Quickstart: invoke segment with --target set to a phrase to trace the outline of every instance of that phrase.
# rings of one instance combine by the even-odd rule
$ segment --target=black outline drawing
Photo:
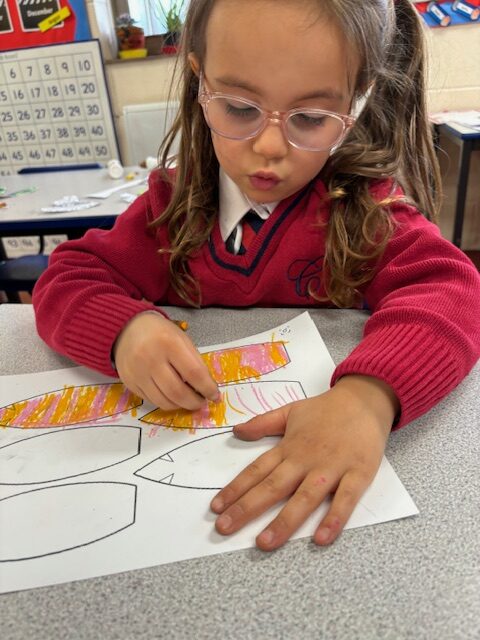
[[[139,408],[143,405],[143,400],[137,396],[139,402],[126,409],[112,413],[100,416],[94,416],[81,420],[60,424],[45,424],[37,425],[19,424],[11,425],[4,422],[1,413],[4,410],[11,408],[20,403],[29,402],[34,399],[49,395],[64,393],[66,388],[44,392],[28,398],[16,401],[7,405],[0,407],[0,427],[11,428],[37,429],[56,428],[66,428],[74,425],[100,421],[114,416],[123,414]],[[80,389],[86,387],[95,387],[121,385],[124,386],[123,383],[118,382],[114,383],[105,383],[78,385],[77,386],[67,385],[67,388]],[[125,387],[125,390],[129,392],[132,396],[136,395]]]
[[[78,544],[73,546],[34,555],[24,557],[12,558],[7,558],[3,559],[0,555],[0,563],[9,562],[16,562],[35,559],[57,554],[87,546],[116,534],[135,524],[136,518],[137,492],[137,486],[133,484],[122,482],[99,481],[97,482],[84,482],[58,485],[34,489],[16,494],[0,499],[0,514],[1,508],[3,502],[22,496],[40,491],[47,491],[67,487],[82,485],[121,485],[133,488],[133,498],[132,503],[133,509],[131,517],[131,522],[98,538]],[[2,541],[5,545],[5,538],[4,540],[5,531],[2,531]],[[33,528],[31,534],[33,539],[35,535],[35,531]],[[0,545],[0,554],[2,553],[2,545]]]
[[[174,423],[175,415],[179,413],[194,416],[200,412],[189,412],[185,410],[176,410],[163,412],[161,409],[156,409],[137,419],[142,423],[154,427],[162,427],[179,430],[204,430],[226,428],[232,427],[236,422],[235,420],[231,424],[217,425],[213,424],[204,426],[193,423],[192,426],[180,426]],[[266,389],[266,385],[285,385],[285,389],[281,390],[288,392],[287,385],[292,385],[303,394],[301,397],[303,399],[307,397],[300,381],[270,380],[262,380],[257,382],[252,381],[219,386],[220,390],[224,389],[227,393],[239,387],[243,387],[254,388],[255,394],[255,387],[259,386],[261,391]],[[256,412],[251,410],[250,415],[243,412],[249,419],[262,414],[271,409],[276,409],[299,399],[292,396],[288,398],[284,398],[280,395],[280,391],[273,391],[272,398],[277,402],[276,406],[269,407],[266,398],[254,400],[261,405],[262,400],[268,407],[259,407],[264,410]],[[145,419],[157,413],[173,414],[169,421],[163,422],[156,422]],[[230,410],[234,411],[227,399],[226,404],[226,411]],[[280,396],[281,402],[277,398],[273,398],[274,394]],[[239,409],[239,414],[242,413]]]
[[[39,484],[45,484],[53,482],[57,482],[97,472],[120,464],[139,455],[141,448],[141,442],[142,428],[139,426],[107,425],[103,426],[97,425],[91,425],[72,429],[59,429],[46,433],[42,433],[10,443],[6,445],[0,446],[0,486],[25,486]],[[63,477],[46,480],[38,480],[26,482],[8,482],[2,480],[2,475],[5,469],[5,464],[2,460],[2,454],[10,447],[21,445],[21,443],[42,437],[58,437],[62,434],[76,434],[81,431],[91,429],[112,429],[115,428],[123,430],[128,429],[137,430],[137,449],[135,453],[127,457],[107,465]],[[47,444],[46,448],[48,452],[49,445]]]

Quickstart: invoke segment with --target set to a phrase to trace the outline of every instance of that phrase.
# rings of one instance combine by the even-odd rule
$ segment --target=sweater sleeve
[[[51,255],[48,268],[42,275],[34,288],[33,299],[38,333],[50,347],[78,363],[110,376],[117,376],[111,361],[111,350],[118,335],[131,318],[143,311],[152,310],[161,313],[152,303],[163,298],[168,287],[168,257],[158,255],[158,243],[154,234],[147,226],[151,215],[149,194],[145,193],[118,217],[112,230],[91,229],[82,238],[62,243]]]
[[[336,368],[332,380],[333,385],[342,375],[361,374],[379,378],[391,386],[399,399],[402,411],[396,428],[403,426],[429,410],[461,382],[480,356],[480,277],[478,271],[466,256],[450,242],[442,238],[437,227],[428,221],[417,210],[399,203],[393,206],[396,229],[376,269],[376,274],[363,293],[365,302],[373,313],[365,325],[363,339],[348,357]]]

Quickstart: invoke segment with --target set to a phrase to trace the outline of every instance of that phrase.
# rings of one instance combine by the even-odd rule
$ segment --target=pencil
[[[187,321],[181,320],[173,320],[173,323],[177,325],[178,327],[184,331],[187,331],[188,327],[189,326]]]

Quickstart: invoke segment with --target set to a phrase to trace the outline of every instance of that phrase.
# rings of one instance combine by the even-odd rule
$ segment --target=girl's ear
[[[201,66],[199,61],[195,53],[191,52],[188,55],[188,59],[192,70],[197,77],[200,75]]]

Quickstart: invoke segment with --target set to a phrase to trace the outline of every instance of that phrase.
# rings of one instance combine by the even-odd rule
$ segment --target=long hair
[[[419,16],[408,0],[310,0],[311,6],[337,23],[360,64],[354,91],[354,99],[367,98],[357,120],[344,142],[330,157],[320,174],[328,189],[330,208],[324,263],[324,287],[329,300],[339,307],[349,307],[356,303],[361,287],[373,277],[375,261],[383,252],[394,229],[388,207],[393,199],[375,200],[371,193],[371,181],[390,177],[402,186],[408,199],[429,219],[437,218],[441,194],[440,177],[426,110],[425,65],[424,39]],[[188,260],[207,240],[213,228],[218,211],[218,163],[212,145],[210,133],[197,99],[198,79],[191,69],[187,54],[194,52],[201,64],[205,55],[205,36],[208,20],[216,0],[191,0],[182,35],[182,45],[174,76],[180,76],[179,96],[180,107],[176,118],[160,149],[160,165],[163,169],[164,179],[172,182],[172,197],[166,208],[153,225],[167,224],[170,245],[168,251],[172,286],[186,302],[195,306],[201,306],[201,293],[188,268]],[[172,145],[179,139],[175,178],[167,169],[171,163]],[[311,296],[321,300],[317,291],[310,291]]]

